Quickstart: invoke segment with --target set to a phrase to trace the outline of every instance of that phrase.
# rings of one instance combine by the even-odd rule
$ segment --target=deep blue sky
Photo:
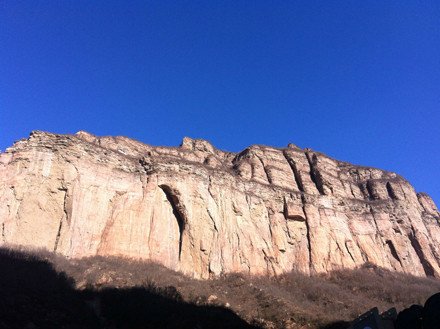
[[[427,191],[440,204],[440,22],[440,1],[186,1],[30,1],[6,0],[0,3],[0,149],[4,149],[17,139],[25,137],[34,129],[70,134],[83,129],[98,135],[125,135],[150,144],[179,145],[183,136],[205,138],[221,149],[237,151],[255,143],[283,146],[290,142],[321,151],[339,159],[402,173],[419,191]]]

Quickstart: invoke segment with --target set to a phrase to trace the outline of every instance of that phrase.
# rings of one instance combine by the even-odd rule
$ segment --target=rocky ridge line
[[[321,153],[290,144],[284,149],[255,145],[239,153],[224,152],[216,149],[208,141],[184,138],[181,147],[155,147],[124,137],[97,137],[83,131],[73,135],[60,135],[36,131],[27,139],[19,141],[0,155],[0,225],[2,232],[0,245],[21,245],[46,248],[74,258],[96,255],[111,255],[158,261],[168,267],[199,278],[206,278],[228,272],[271,275],[296,270],[306,273],[325,272],[342,268],[356,268],[368,261],[388,269],[423,276],[440,276],[440,215],[432,199],[424,193],[416,193],[411,185],[397,174],[373,168],[357,166],[333,159]]]

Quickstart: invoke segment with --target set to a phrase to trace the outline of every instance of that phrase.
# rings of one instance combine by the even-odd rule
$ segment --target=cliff
[[[290,144],[284,149],[254,145],[237,154],[216,150],[208,141],[185,138],[180,147],[154,147],[123,137],[99,137],[83,132],[72,135],[60,135],[36,131],[27,139],[19,141],[0,155],[0,245],[18,245],[48,249],[72,258],[97,255],[120,256],[157,261],[168,267],[199,278],[206,278],[228,272],[274,275],[293,270],[309,273],[325,272],[342,268],[356,268],[367,262],[392,270],[422,276],[440,276],[440,215],[432,199],[426,194],[416,193],[411,185],[397,174],[373,168],[358,166],[336,160],[309,149],[304,150]]]

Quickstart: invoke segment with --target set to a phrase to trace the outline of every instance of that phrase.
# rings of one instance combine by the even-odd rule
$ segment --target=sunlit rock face
[[[46,248],[73,258],[97,255],[113,255],[156,261],[168,267],[199,278],[206,278],[228,272],[241,272],[259,275],[272,275],[294,270],[310,273],[325,272],[342,268],[354,268],[368,262],[390,269],[420,276],[431,275],[440,277],[440,238],[439,213],[432,199],[425,194],[417,194],[409,183],[396,174],[373,168],[350,165],[309,149],[303,150],[291,144],[284,149],[261,146],[252,146],[237,154],[217,150],[208,141],[185,138],[180,147],[154,147],[123,137],[97,137],[82,131],[74,135],[59,135],[36,131],[27,139],[19,141],[0,155],[0,245],[17,245]]]

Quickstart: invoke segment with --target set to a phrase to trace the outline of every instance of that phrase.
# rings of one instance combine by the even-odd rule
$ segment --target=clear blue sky
[[[394,171],[404,176],[420,191],[427,191],[440,204],[440,1],[121,1],[29,1],[5,0],[0,2],[0,149],[4,149],[17,139],[27,137],[31,129],[70,134],[82,129],[98,135],[125,135],[150,144],[179,145],[183,136],[205,138],[221,149],[238,151],[254,143],[283,146],[290,142],[321,151],[339,159]]]

